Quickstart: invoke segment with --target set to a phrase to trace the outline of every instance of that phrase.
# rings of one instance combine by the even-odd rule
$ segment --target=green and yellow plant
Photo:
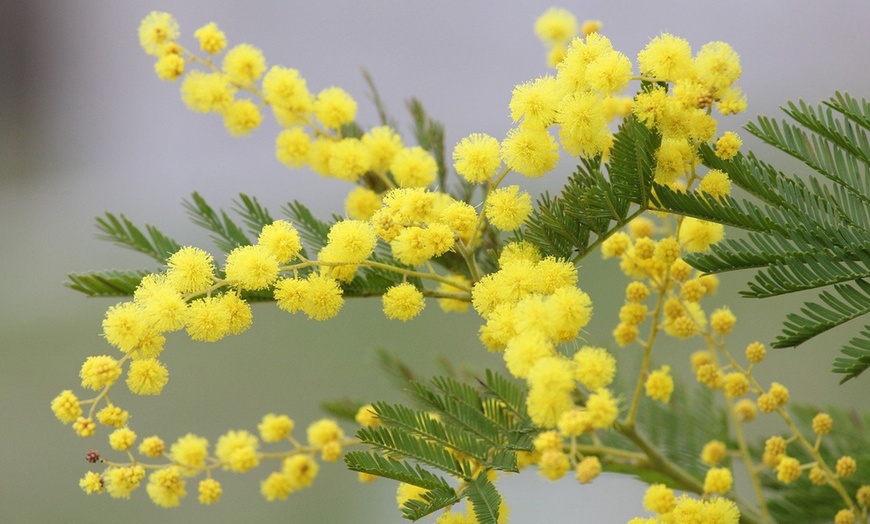
[[[572,472],[580,483],[591,483],[603,470],[632,474],[650,483],[642,504],[651,513],[630,523],[869,522],[868,416],[793,405],[785,383],[760,383],[753,372],[765,364],[766,347],[760,340],[738,348],[729,338],[737,319],[728,307],[713,304],[721,271],[755,270],[745,295],[760,298],[813,289],[818,297],[790,315],[774,347],[791,347],[870,311],[870,139],[870,103],[839,93],[818,107],[790,102],[784,110],[791,122],[759,117],[745,131],[800,160],[822,178],[789,176],[742,149],[736,132],[717,133],[717,117],[745,111],[747,100],[736,84],[741,72],[738,54],[725,42],[709,42],[693,53],[688,41],[667,33],[652,39],[633,62],[600,33],[601,22],[578,23],[568,11],[550,8],[534,24],[556,71],[515,87],[509,107],[514,126],[502,140],[478,132],[462,139],[448,156],[442,128],[415,99],[409,105],[416,145],[407,144],[367,76],[380,125],[364,127],[356,121],[357,103],[349,93],[332,85],[312,94],[301,71],[267,64],[261,50],[245,43],[227,49],[227,38],[214,22],[195,31],[198,51],[181,46],[178,23],[167,13],[151,12],[139,26],[139,38],[160,79],[181,82],[181,99],[194,111],[219,115],[230,134],[245,135],[257,128],[269,110],[283,129],[275,139],[278,161],[351,183],[343,215],[319,220],[300,202],[287,203],[278,220],[252,196],[240,195],[233,212],[215,210],[196,192],[184,205],[193,221],[211,232],[222,257],[172,240],[153,226],[139,227],[123,215],[107,213],[97,221],[101,237],[152,257],[158,269],[70,274],[69,286],[90,296],[132,297],[107,309],[102,334],[115,353],[88,357],[80,369],[82,393],[65,389],[50,403],[55,416],[84,438],[105,430],[113,453],[87,452],[95,468],[79,480],[82,490],[126,499],[143,483],[152,502],[164,507],[178,506],[195,478],[200,504],[217,503],[221,497],[220,469],[243,473],[269,462],[272,472],[260,475],[262,496],[273,502],[313,484],[322,462],[342,461],[365,482],[381,476],[398,482],[397,499],[404,517],[415,520],[438,512],[437,523],[506,523],[509,509],[496,488],[498,478],[531,466],[552,481]],[[386,365],[407,379],[408,403],[327,404],[331,416],[308,424],[303,440],[286,414],[265,414],[256,431],[230,430],[213,441],[190,432],[171,442],[134,431],[127,412],[109,396],[121,376],[134,395],[159,395],[170,375],[160,359],[167,333],[184,330],[193,340],[212,342],[250,327],[253,301],[274,301],[280,309],[321,321],[338,316],[346,298],[380,296],[386,317],[409,322],[433,299],[446,313],[473,310],[483,319],[478,339],[489,352],[502,354],[506,372],[490,369],[468,380],[446,375],[417,381],[394,356],[383,355]],[[587,345],[583,332],[593,313],[593,299],[579,288],[578,264],[593,252],[617,260],[625,282],[624,302],[611,333],[616,346],[639,347],[642,361],[629,383],[614,381],[623,350]],[[865,326],[834,363],[834,371],[851,380],[870,367],[870,326]],[[561,161],[579,164],[558,195],[532,196],[521,188],[523,177],[542,177]],[[683,384],[670,373],[680,354],[657,349],[670,337],[704,346],[689,357],[698,385]],[[783,433],[754,443],[745,428],[759,416],[779,417]],[[353,421],[354,435],[348,437],[338,419]],[[749,488],[735,487],[736,470],[744,474]],[[725,240],[726,227],[749,232]]]

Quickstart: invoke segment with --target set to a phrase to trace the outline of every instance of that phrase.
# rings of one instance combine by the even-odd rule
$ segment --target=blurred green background
[[[93,239],[93,218],[105,211],[122,212],[138,223],[151,222],[183,243],[210,247],[206,235],[188,223],[178,202],[196,189],[216,206],[228,207],[239,191],[255,195],[276,212],[286,200],[301,199],[323,217],[340,210],[348,186],[304,171],[288,171],[273,158],[275,125],[269,122],[247,139],[230,138],[217,118],[189,112],[178,99],[177,86],[158,81],[134,34],[140,19],[151,10],[168,10],[177,16],[187,43],[197,27],[214,20],[226,31],[230,44],[249,42],[263,49],[269,63],[299,68],[313,90],[340,84],[358,99],[362,124],[377,122],[358,68],[370,70],[391,110],[408,130],[402,102],[415,95],[447,126],[448,147],[472,131],[502,137],[511,124],[507,107],[513,86],[545,73],[545,50],[532,34],[533,21],[550,4],[529,2],[513,7],[494,3],[385,1],[381,2],[105,2],[0,1],[0,241],[3,249],[0,384],[0,523],[150,522],[400,522],[391,482],[362,486],[339,464],[325,465],[315,486],[282,502],[267,504],[259,494],[259,481],[271,471],[268,464],[246,475],[220,474],[226,495],[215,507],[199,507],[194,494],[180,508],[165,510],[151,505],[142,489],[128,502],[84,495],[76,484],[88,466],[82,458],[89,447],[105,447],[105,431],[92,440],[81,440],[52,417],[48,403],[61,389],[78,389],[78,369],[88,355],[112,352],[99,336],[101,316],[112,301],[88,299],[61,286],[67,272],[150,266],[145,258]],[[142,436],[156,432],[171,441],[189,431],[214,439],[228,429],[254,429],[262,414],[281,411],[295,418],[300,429],[320,416],[319,401],[346,396],[364,401],[399,398],[376,364],[376,348],[386,347],[423,371],[434,371],[439,355],[475,370],[502,365],[476,341],[477,317],[443,315],[433,303],[420,319],[408,324],[385,321],[376,300],[349,302],[338,319],[323,324],[288,315],[267,304],[255,306],[255,326],[244,335],[212,344],[197,344],[173,334],[163,355],[172,377],[163,394],[155,398],[112,397],[132,412],[131,426]],[[772,114],[786,99],[822,100],[838,88],[864,97],[868,83],[864,29],[870,21],[869,3],[768,2],[743,5],[684,1],[666,3],[565,2],[578,18],[599,18],[615,46],[631,57],[662,30],[688,38],[695,48],[710,40],[728,41],[742,56],[742,86],[750,101],[748,114],[723,120],[719,130],[737,130],[751,114]],[[530,471],[502,482],[516,522],[622,522],[642,513],[640,483],[608,474],[588,487],[567,479],[551,485]],[[774,351],[758,372],[761,382],[784,381],[797,401],[866,407],[870,377],[839,386],[828,370],[842,336],[834,333],[794,350]],[[735,298],[747,275],[727,275],[714,302],[732,305],[739,319],[732,343],[737,348],[755,339],[770,342],[793,298],[755,302]],[[592,296],[596,310],[586,338],[590,343],[608,345],[625,281],[613,264],[594,259],[582,264],[580,286]],[[536,181],[515,180],[535,192],[558,188],[573,167],[564,155],[556,172]],[[658,355],[686,371],[685,354],[695,347],[662,342]],[[794,165],[765,149],[760,155]],[[614,350],[621,359],[631,350]]]

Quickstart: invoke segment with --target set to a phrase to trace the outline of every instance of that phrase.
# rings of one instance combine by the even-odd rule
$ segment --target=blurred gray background
[[[179,202],[197,189],[215,206],[229,207],[239,191],[255,195],[277,215],[281,203],[300,198],[322,217],[338,211],[350,186],[303,171],[288,171],[273,156],[277,126],[270,121],[246,139],[230,138],[218,117],[191,113],[180,101],[177,84],[159,82],[135,35],[139,20],[151,10],[170,10],[180,22],[185,44],[194,47],[192,31],[210,21],[218,22],[232,44],[247,42],[264,49],[268,63],[299,68],[313,91],[339,84],[360,101],[359,121],[366,126],[377,123],[359,68],[370,70],[393,114],[409,129],[403,101],[415,95],[447,126],[448,147],[472,131],[502,137],[510,125],[508,104],[513,86],[547,72],[544,49],[532,32],[534,20],[550,3],[442,2],[349,2],[0,1],[0,241],[3,249],[0,388],[0,523],[150,522],[401,522],[390,481],[361,486],[340,464],[326,465],[314,487],[283,502],[267,504],[259,494],[259,481],[271,471],[269,464],[245,475],[221,474],[226,495],[215,507],[199,507],[193,483],[183,507],[165,511],[152,505],[142,489],[129,502],[83,495],[76,483],[87,468],[82,456],[90,446],[105,447],[105,433],[87,442],[53,419],[48,403],[62,388],[78,389],[77,372],[85,356],[112,351],[99,337],[101,317],[112,301],[88,299],[61,286],[67,272],[150,266],[148,259],[93,239],[94,217],[106,211],[122,212],[138,223],[153,223],[181,242],[210,247],[206,235],[188,222]],[[115,401],[133,412],[132,426],[142,437],[155,431],[170,441],[189,431],[214,439],[228,429],[253,429],[264,412],[287,412],[303,427],[320,416],[319,401],[347,395],[365,401],[398,398],[376,366],[375,349],[386,346],[413,364],[431,369],[440,354],[475,369],[502,365],[476,341],[476,316],[445,317],[433,303],[420,320],[407,324],[386,322],[376,301],[349,303],[339,319],[323,324],[284,314],[270,305],[255,306],[255,325],[246,335],[203,346],[170,336],[164,356],[172,378],[158,398],[133,399],[118,392]],[[736,130],[753,114],[774,114],[782,101],[799,98],[815,103],[842,89],[865,97],[870,80],[867,59],[870,2],[620,2],[598,1],[561,3],[580,19],[600,18],[615,47],[631,57],[662,30],[687,38],[695,49],[710,40],[726,40],[742,55],[743,75],[739,83],[749,98],[749,113],[723,120],[719,131]],[[622,522],[641,514],[641,486],[633,480],[606,475],[588,487],[566,478],[553,486],[530,471],[502,482],[516,522]],[[784,380],[796,400],[866,406],[870,376],[839,387],[828,370],[840,339],[832,335],[795,350],[774,351],[760,372],[761,381]],[[624,283],[615,266],[590,259],[581,270],[581,285],[596,301],[596,315],[588,331],[589,342],[607,345]],[[736,348],[756,338],[768,342],[777,334],[785,302],[738,302],[735,296],[746,275],[728,275],[716,300],[736,306],[739,321],[733,342]],[[564,155],[556,171],[533,183],[514,178],[535,192],[558,188],[574,166]],[[776,153],[758,148],[764,158],[782,160]]]

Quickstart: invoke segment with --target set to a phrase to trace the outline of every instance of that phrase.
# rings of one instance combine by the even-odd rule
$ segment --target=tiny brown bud
[[[98,451],[97,450],[91,449],[86,454],[85,458],[87,462],[91,463],[95,463],[100,461],[100,455]]]

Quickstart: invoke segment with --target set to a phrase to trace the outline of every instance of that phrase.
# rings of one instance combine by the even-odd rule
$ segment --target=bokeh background
[[[501,137],[510,127],[508,104],[513,86],[546,73],[545,50],[532,33],[533,21],[550,3],[442,2],[254,1],[248,2],[168,1],[0,1],[0,244],[2,248],[0,338],[0,523],[200,522],[402,522],[394,502],[394,483],[360,486],[341,464],[325,465],[314,487],[275,504],[264,502],[258,484],[270,471],[268,464],[246,475],[222,474],[225,498],[214,507],[200,507],[193,496],[180,508],[165,510],[151,505],[142,489],[129,502],[85,496],[76,485],[87,466],[82,457],[89,446],[104,447],[104,435],[85,442],[55,420],[47,406],[60,389],[77,388],[79,367],[86,356],[111,351],[99,336],[101,317],[112,301],[88,299],[63,287],[66,273],[113,268],[150,267],[146,258],[93,239],[95,217],[105,211],[122,212],[135,221],[154,224],[183,243],[209,246],[207,235],[188,222],[179,202],[197,189],[215,206],[229,207],[238,192],[253,194],[274,211],[293,198],[307,203],[321,218],[338,211],[349,187],[302,170],[289,172],[273,156],[277,126],[270,121],[246,139],[230,138],[217,117],[192,113],[180,101],[177,84],[159,82],[135,35],[139,20],[152,9],[174,12],[191,47],[193,30],[210,21],[218,22],[232,44],[247,42],[263,49],[269,63],[299,68],[312,90],[339,84],[359,100],[361,124],[377,123],[359,68],[370,71],[393,114],[410,130],[403,102],[414,95],[447,126],[448,147],[472,131]],[[385,321],[376,301],[352,301],[336,320],[320,323],[286,315],[270,305],[256,305],[254,326],[246,335],[203,346],[170,336],[164,356],[172,378],[158,398],[114,398],[133,413],[132,425],[142,436],[155,432],[171,441],[189,431],[214,439],[228,429],[253,429],[264,412],[287,412],[303,427],[320,416],[319,401],[347,395],[365,401],[398,397],[376,365],[376,348],[386,347],[419,368],[432,370],[440,355],[471,369],[502,365],[476,342],[477,318],[446,316],[432,306],[417,322],[404,324]],[[749,113],[723,120],[719,131],[736,130],[753,114],[774,114],[784,100],[802,98],[814,104],[841,89],[863,97],[870,82],[866,56],[870,3],[789,1],[723,3],[682,0],[669,2],[563,2],[579,19],[600,18],[615,47],[631,57],[662,30],[687,38],[696,49],[711,39],[729,42],[742,56],[742,86],[749,99]],[[641,514],[641,484],[609,474],[587,487],[568,479],[551,485],[530,471],[502,482],[516,522],[622,522]],[[784,380],[796,400],[867,406],[870,378],[865,377],[841,387],[828,371],[839,340],[835,334],[793,350],[776,350],[760,372],[762,381]],[[625,281],[613,265],[590,259],[581,269],[581,284],[597,304],[588,336],[590,343],[607,345]],[[768,342],[775,336],[788,303],[739,301],[735,296],[747,275],[727,275],[716,300],[733,305],[739,316],[735,347],[755,339]],[[537,192],[557,189],[572,170],[572,160],[564,154],[556,171],[537,181],[514,180]],[[747,146],[787,167],[794,165],[745,136]]]

